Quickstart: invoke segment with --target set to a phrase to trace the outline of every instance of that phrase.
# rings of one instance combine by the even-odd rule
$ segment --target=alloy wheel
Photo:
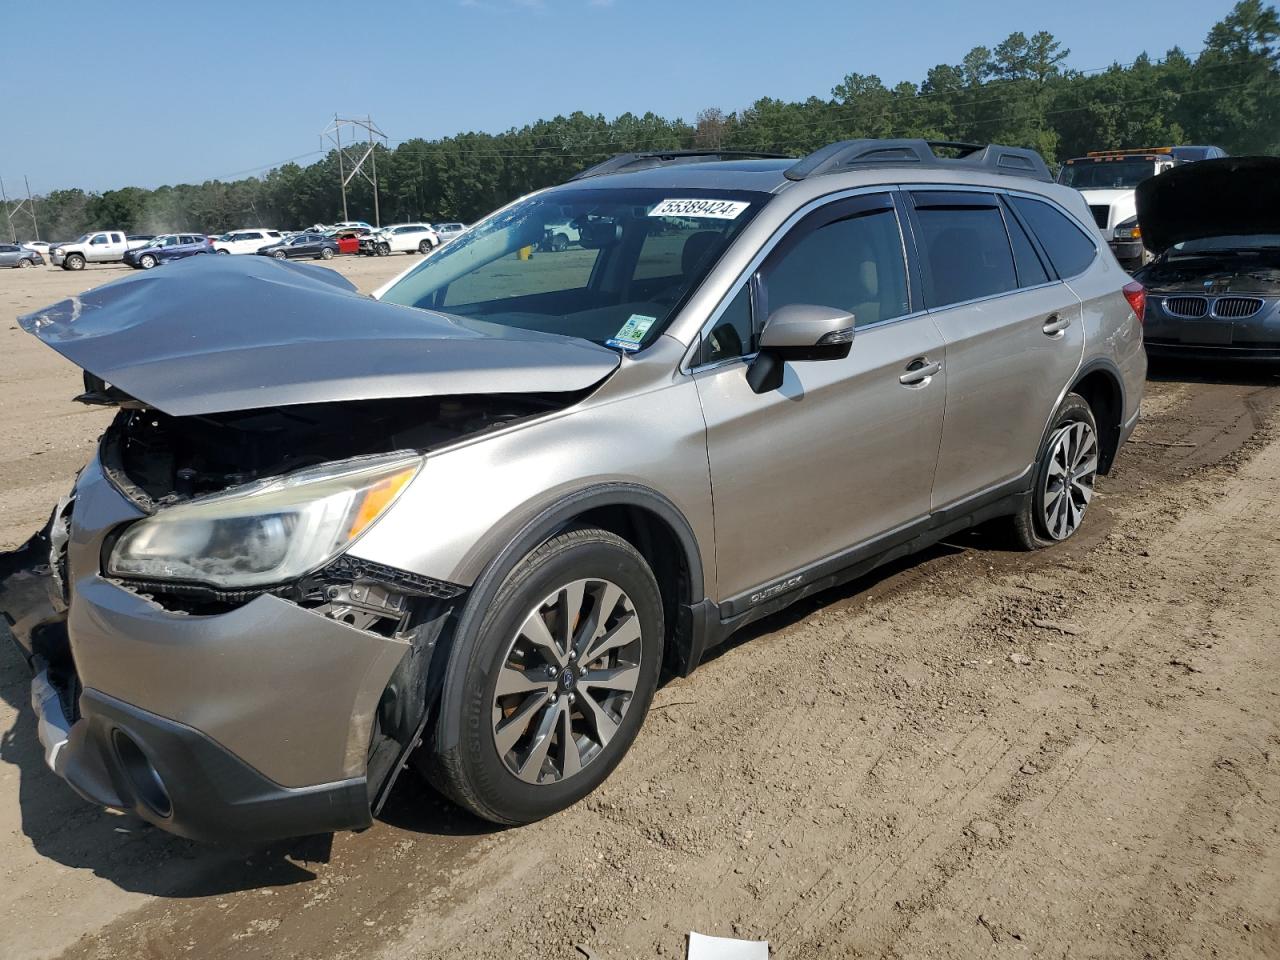
[[[632,702],[641,673],[642,644],[640,622],[631,598],[617,585],[601,578],[576,580],[555,590],[528,614],[508,646],[499,669],[492,704],[494,743],[508,770],[523,781],[535,784],[556,783],[570,778],[599,757],[618,730]]]
[[[1098,445],[1095,430],[1085,421],[1075,421],[1062,426],[1052,436],[1048,452],[1049,458],[1043,488],[1043,518],[1047,532],[1055,540],[1065,540],[1078,529],[1094,492],[1098,462]]]

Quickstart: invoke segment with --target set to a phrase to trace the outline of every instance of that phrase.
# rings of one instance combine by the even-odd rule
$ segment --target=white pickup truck
[[[1081,191],[1101,233],[1121,261],[1127,263],[1135,257],[1145,259],[1139,244],[1135,255],[1130,238],[1116,238],[1116,227],[1136,215],[1135,190],[1140,182],[1182,163],[1225,157],[1227,153],[1217,146],[1172,146],[1168,147],[1097,151],[1065,161],[1058,176],[1058,182]]]
[[[128,249],[128,242],[124,231],[107,230],[87,233],[71,243],[61,244],[51,250],[50,255],[52,264],[67,270],[81,270],[89,263],[122,262]]]

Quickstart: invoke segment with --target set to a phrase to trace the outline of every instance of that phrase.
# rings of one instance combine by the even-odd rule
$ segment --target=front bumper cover
[[[292,789],[273,782],[202,733],[89,688],[78,699],[79,718],[74,721],[64,713],[65,691],[55,686],[57,675],[43,667],[32,682],[32,701],[47,765],[87,801],[130,812],[170,832],[199,841],[257,841],[367,827],[371,822],[365,777]]]
[[[22,653],[36,674],[31,697],[47,764],[85,798],[102,805],[129,810],[171,832],[201,840],[261,840],[364,827],[371,823],[368,753],[385,689],[411,644],[401,638],[376,635],[267,594],[221,614],[196,615],[170,609],[97,573],[104,542],[114,528],[139,516],[139,511],[108,481],[96,459],[83,470],[74,497],[63,503],[48,529],[0,574],[0,601]]]

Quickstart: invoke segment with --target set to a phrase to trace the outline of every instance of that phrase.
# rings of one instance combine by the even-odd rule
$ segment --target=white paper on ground
[[[689,932],[687,960],[769,960],[769,949],[767,941],[751,941],[702,935],[695,932]]]

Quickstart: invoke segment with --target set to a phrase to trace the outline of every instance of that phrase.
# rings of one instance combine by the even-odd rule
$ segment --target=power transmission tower
[[[388,145],[387,137],[368,116],[364,118],[343,118],[335,114],[333,122],[322,131],[322,140],[332,144],[338,156],[343,206],[343,221],[349,220],[347,197],[347,186],[358,174],[371,184],[373,191],[375,226],[380,226],[379,193],[377,176],[375,147],[380,141],[384,148]],[[342,142],[344,128],[349,132],[346,145]],[[365,171],[366,160],[370,168],[369,173]]]
[[[26,199],[20,199],[11,206],[4,188],[3,179],[0,177],[0,202],[3,206],[9,225],[12,241],[17,244],[17,236],[14,218],[19,214],[25,214],[31,221],[34,233],[34,239],[39,240],[38,224],[34,202],[30,189],[28,180],[24,175],[24,184],[27,195]]]

